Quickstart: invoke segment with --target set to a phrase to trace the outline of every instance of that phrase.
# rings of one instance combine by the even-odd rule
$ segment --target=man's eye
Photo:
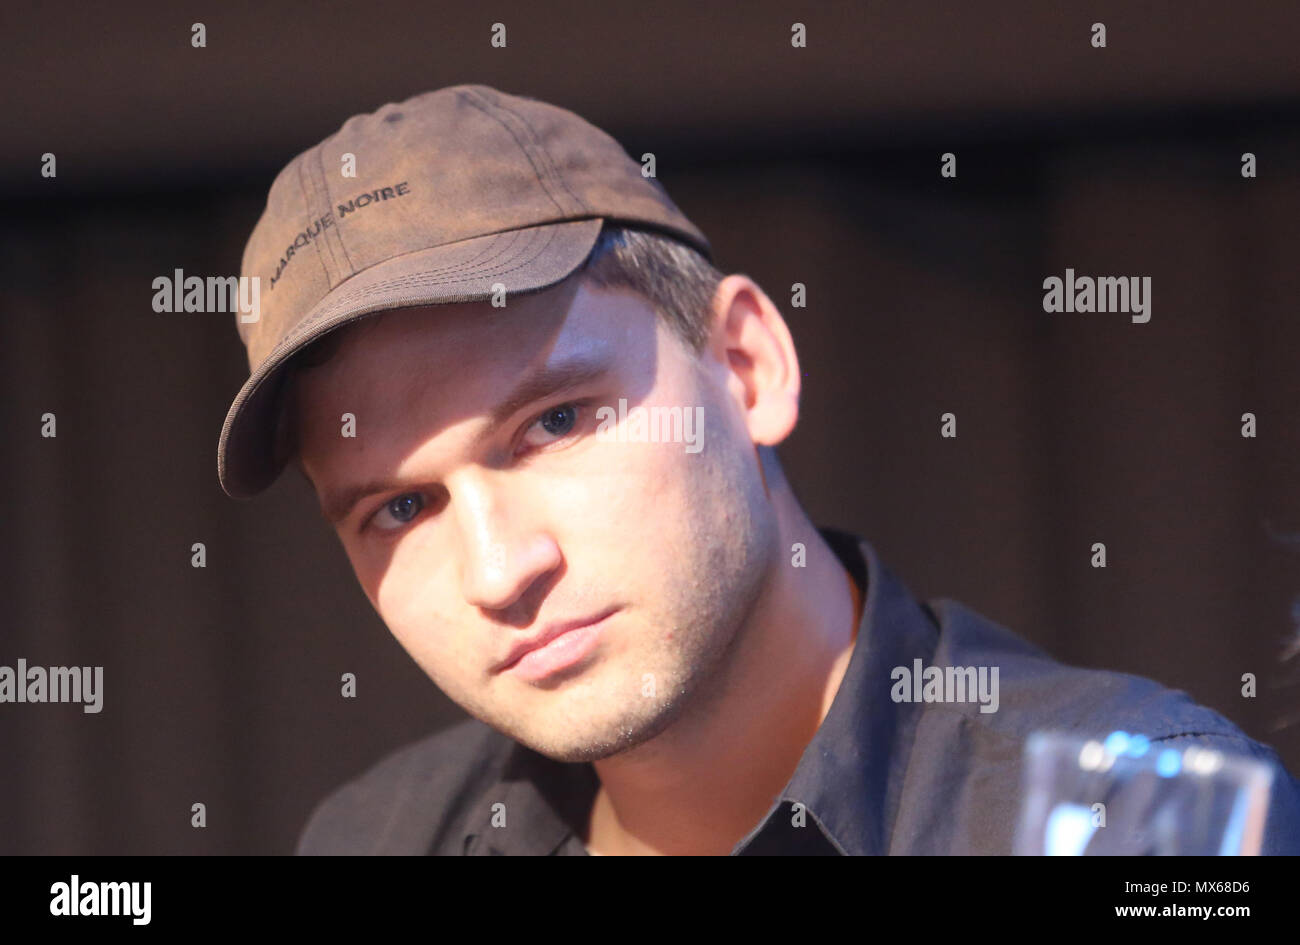
[[[395,530],[411,522],[424,507],[424,498],[418,493],[409,493],[398,496],[381,506],[372,519],[374,526],[382,530]]]
[[[541,447],[567,436],[578,424],[579,404],[567,403],[546,410],[537,418],[525,433],[522,442],[529,447]]]

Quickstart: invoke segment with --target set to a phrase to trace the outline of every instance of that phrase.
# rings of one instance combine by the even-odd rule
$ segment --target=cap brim
[[[494,284],[505,285],[507,295],[542,289],[562,281],[586,260],[600,233],[604,219],[592,218],[505,231],[402,255],[356,273],[331,290],[275,347],[250,376],[230,406],[218,443],[218,477],[224,492],[235,498],[250,498],[274,483],[285,463],[273,454],[283,367],[298,352],[328,332],[370,314],[388,309],[447,303],[479,301],[492,297]]]

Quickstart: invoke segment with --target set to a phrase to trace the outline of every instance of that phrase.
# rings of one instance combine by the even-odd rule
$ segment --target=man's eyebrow
[[[359,502],[367,496],[401,488],[402,483],[394,479],[379,479],[346,486],[326,493],[321,502],[321,511],[324,518],[330,525],[335,526],[346,517]]]
[[[479,443],[523,408],[553,394],[579,386],[604,376],[609,371],[611,360],[607,351],[596,354],[586,354],[535,369],[525,374],[510,392],[488,412],[488,423],[474,440]],[[404,488],[408,483],[399,479],[388,478],[371,480],[327,491],[320,502],[322,514],[328,523],[334,526],[348,516],[356,505],[367,496]]]
[[[525,374],[507,396],[489,411],[489,424],[479,438],[481,439],[524,407],[558,392],[573,388],[597,379],[607,373],[610,367],[610,359],[607,352],[574,356],[570,359],[541,367]]]

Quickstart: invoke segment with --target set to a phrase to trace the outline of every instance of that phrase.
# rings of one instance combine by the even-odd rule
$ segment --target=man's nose
[[[446,482],[461,538],[462,591],[467,602],[494,611],[504,610],[519,602],[536,581],[554,570],[561,562],[560,550],[554,538],[529,509],[536,505],[510,496],[505,486],[490,472],[463,475],[457,482]]]

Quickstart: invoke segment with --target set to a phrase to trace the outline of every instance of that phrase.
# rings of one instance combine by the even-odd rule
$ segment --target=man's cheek
[[[701,464],[699,456],[685,453],[680,444],[674,443],[642,444],[644,477],[637,490],[637,496],[659,522],[665,523],[675,514],[684,508],[684,499],[694,492]]]
[[[649,506],[658,498],[676,493],[691,471],[689,464],[683,460],[692,458],[683,452],[680,444],[668,442],[660,443],[613,443],[605,458],[607,474],[596,482],[593,491],[602,494],[608,506],[631,507]]]
[[[372,599],[376,601],[376,609],[392,624],[410,625],[429,618],[446,607],[449,589],[446,585],[450,572],[441,566],[438,557],[413,534],[388,548],[384,556],[367,562],[367,578],[375,589]]]
[[[435,684],[451,691],[458,691],[475,673],[483,670],[483,654],[474,652],[462,646],[444,627],[431,622],[418,625],[390,625],[390,631],[399,644]]]
[[[396,641],[418,665],[428,673],[434,668],[445,665],[445,659],[438,651],[437,638],[430,630],[429,626],[413,617],[409,611],[394,609],[391,598],[377,609],[381,618]]]

